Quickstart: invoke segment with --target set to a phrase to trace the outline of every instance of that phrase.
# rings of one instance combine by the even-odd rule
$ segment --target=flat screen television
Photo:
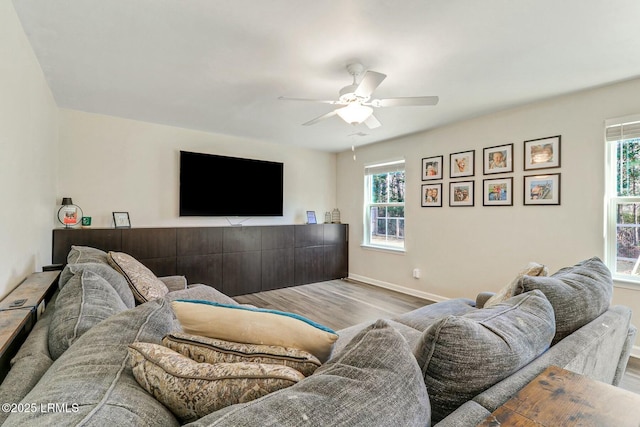
[[[283,163],[199,153],[180,151],[180,173],[179,212],[180,216],[283,216],[283,179],[284,167]]]

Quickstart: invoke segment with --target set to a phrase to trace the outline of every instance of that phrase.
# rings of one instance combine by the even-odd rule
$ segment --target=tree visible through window
[[[375,246],[404,249],[404,239],[405,221],[404,216],[405,180],[404,161],[395,162],[371,166],[366,168],[365,179],[365,244]]]
[[[612,272],[619,278],[640,281],[640,121],[634,121],[623,123],[618,123],[607,126],[606,137],[609,147],[607,159],[609,172],[608,183],[608,192],[607,263]]]

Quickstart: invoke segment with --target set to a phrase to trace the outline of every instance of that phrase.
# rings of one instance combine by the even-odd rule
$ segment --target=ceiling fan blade
[[[384,74],[373,71],[366,71],[361,81],[355,91],[355,95],[360,96],[358,97],[368,98],[373,92],[382,82],[387,76]]]
[[[313,119],[305,123],[303,123],[303,126],[307,126],[312,125],[320,121],[334,116],[337,114],[335,110],[333,111],[332,111],[323,115]]]
[[[277,98],[280,100],[302,101],[310,102],[323,103],[335,105],[340,104],[340,102],[335,100],[321,100],[315,99],[301,98],[285,97],[281,96]]]
[[[364,122],[369,129],[373,129],[381,126],[381,124],[376,117],[372,114]]]
[[[404,97],[394,98],[378,99],[371,101],[371,105],[375,107],[384,107],[407,106],[429,106],[436,105],[439,100],[439,96],[424,96],[422,97]]]

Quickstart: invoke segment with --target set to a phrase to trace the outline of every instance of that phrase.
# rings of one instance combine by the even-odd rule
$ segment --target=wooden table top
[[[38,307],[47,294],[51,290],[52,284],[60,273],[60,271],[50,271],[31,274],[0,302],[0,311],[18,309]],[[25,299],[23,304],[14,308],[11,304],[13,301]]]
[[[515,395],[477,426],[488,427],[551,427],[574,426],[597,427],[640,427],[640,395],[551,365]]]

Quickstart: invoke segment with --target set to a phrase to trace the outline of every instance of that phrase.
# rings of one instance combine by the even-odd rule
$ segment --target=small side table
[[[488,427],[560,427],[564,426],[601,427],[640,427],[640,395],[608,384],[593,380],[585,376],[562,369],[556,366],[550,366],[477,426]]]

